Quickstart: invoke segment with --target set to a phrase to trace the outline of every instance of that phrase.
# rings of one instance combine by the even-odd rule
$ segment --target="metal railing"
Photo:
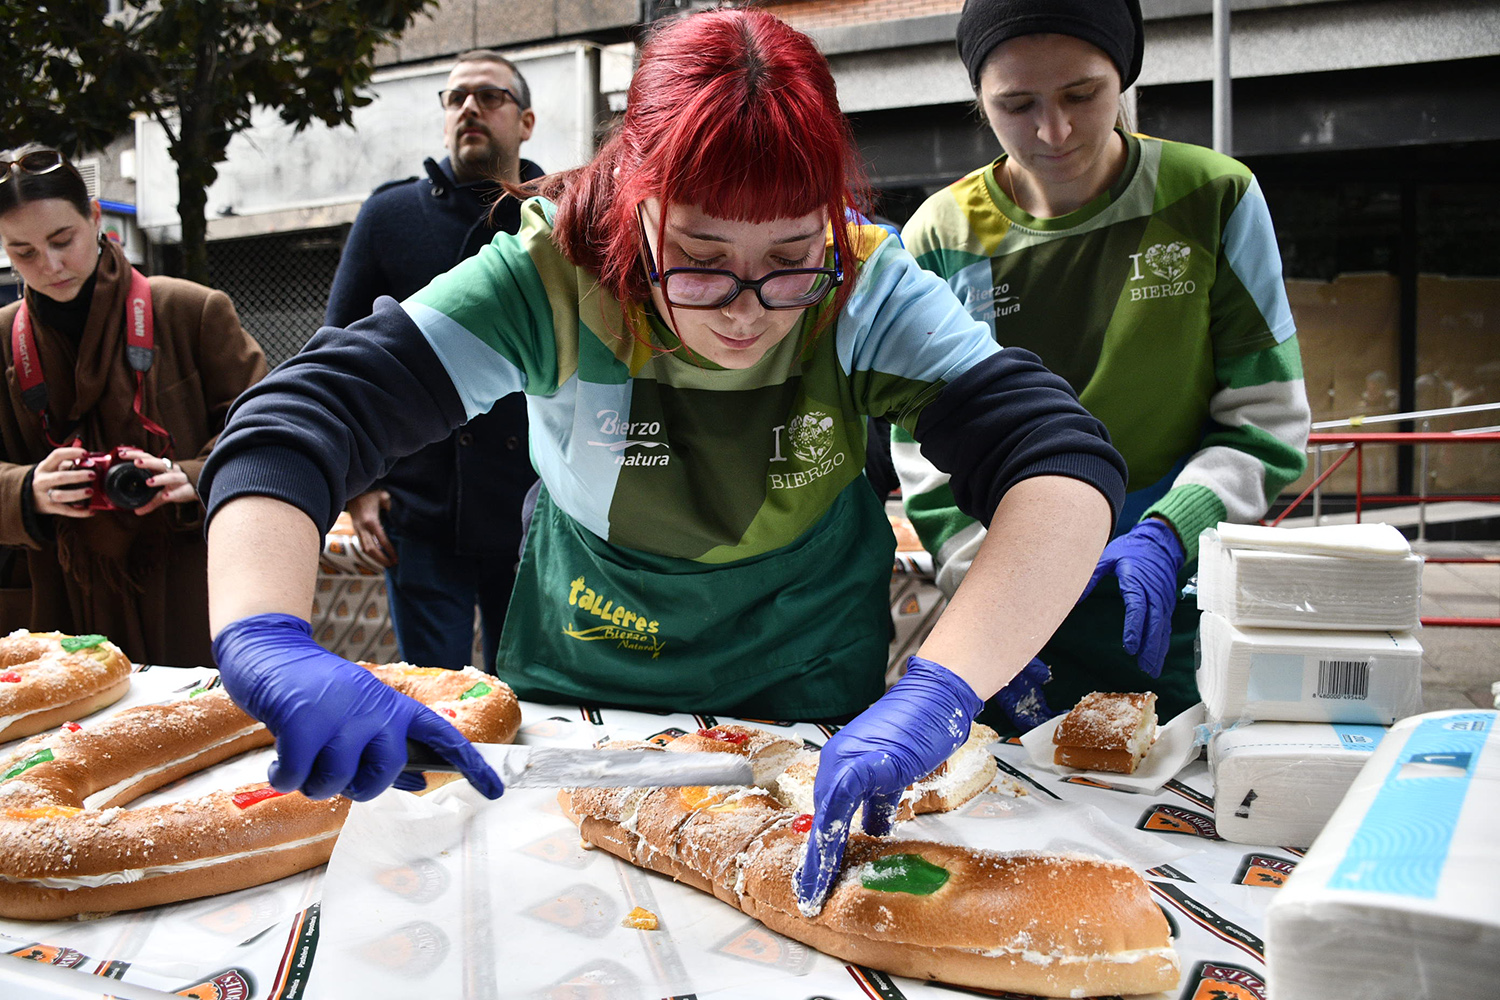
[[[1500,443],[1500,425],[1448,431],[1333,433],[1336,428],[1356,428],[1409,421],[1429,427],[1432,418],[1500,411],[1500,402],[1313,423],[1307,447],[1314,460],[1314,481],[1270,523],[1277,526],[1311,494],[1314,524],[1322,523],[1321,490],[1324,483],[1352,454],[1356,460],[1355,491],[1355,522],[1361,522],[1366,500],[1418,505],[1418,543],[1426,539],[1426,504],[1457,501],[1500,503],[1500,495],[1438,494],[1428,493],[1428,448],[1434,444]],[[1364,494],[1364,445],[1414,445],[1420,449],[1420,483],[1417,495],[1387,494]],[[1500,618],[1423,617],[1423,625],[1500,627]],[[1427,563],[1493,564],[1500,568],[1500,557],[1426,557]],[[1322,466],[1324,452],[1340,452],[1325,471]]]

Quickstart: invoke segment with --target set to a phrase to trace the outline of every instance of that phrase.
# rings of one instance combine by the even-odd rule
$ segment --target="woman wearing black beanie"
[[[1128,133],[1119,126],[1121,93],[1141,72],[1143,37],[1139,0],[967,0],[958,24],[958,51],[1004,154],[929,198],[904,229],[905,243],[921,264],[943,277],[1003,346],[1031,349],[1077,390],[1083,403],[1105,423],[1129,467],[1128,501],[1085,595],[1038,658],[994,703],[990,724],[1024,729],[1068,708],[1090,690],[1156,690],[1164,719],[1197,702],[1193,650],[1199,613],[1180,590],[1195,567],[1199,532],[1221,521],[1254,522],[1304,467],[1309,417],[1296,338],[1269,213],[1259,186],[1245,165],[1207,149]],[[911,518],[937,558],[939,584],[950,594],[966,571],[985,529],[942,501],[945,480],[898,430],[892,452]]]

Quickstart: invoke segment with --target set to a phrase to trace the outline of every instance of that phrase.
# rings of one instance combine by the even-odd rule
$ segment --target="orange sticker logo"
[[[1193,810],[1172,805],[1159,804],[1144,812],[1137,824],[1137,828],[1155,832],[1179,834],[1220,841],[1212,816]]]
[[[376,877],[379,885],[404,899],[417,903],[428,903],[438,898],[448,886],[449,879],[447,870],[429,859],[420,859],[409,865],[390,868],[380,872]]]
[[[559,896],[548,899],[527,909],[526,915],[583,936],[594,938],[601,937],[610,932],[619,922],[621,912],[616,901],[603,895],[597,888],[586,884],[578,884],[566,890]]]
[[[1183,992],[1183,1000],[1266,1000],[1267,995],[1265,983],[1259,975],[1240,967],[1218,963],[1200,962],[1188,979],[1190,992]]]
[[[217,974],[209,979],[174,991],[175,995],[193,998],[197,1000],[250,1000],[254,992],[254,984],[248,973],[244,969],[234,968]]]
[[[572,832],[553,834],[531,843],[521,848],[522,852],[545,861],[574,869],[582,869],[592,863],[598,856],[597,852],[585,851],[580,848],[577,831]]]
[[[718,953],[758,964],[772,966],[799,975],[805,974],[815,961],[815,953],[805,945],[775,933],[757,922],[751,921],[713,948]]]
[[[39,943],[33,943],[4,953],[6,954],[46,964],[68,968],[75,968],[87,961],[87,956],[73,949]]]
[[[1243,857],[1236,879],[1236,884],[1275,887],[1283,885],[1296,866],[1296,862],[1273,856],[1251,853]]]

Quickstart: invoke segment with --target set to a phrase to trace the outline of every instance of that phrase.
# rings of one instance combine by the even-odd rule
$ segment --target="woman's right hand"
[[[32,489],[36,510],[43,514],[75,518],[89,518],[94,512],[86,504],[92,495],[93,471],[72,468],[74,463],[88,453],[86,449],[79,447],[57,447],[35,466],[32,481]]]
[[[457,766],[482,794],[495,799],[504,791],[501,781],[457,729],[430,708],[384,684],[367,671],[323,649],[312,639],[310,623],[290,614],[264,613],[241,618],[224,627],[214,639],[213,650],[226,691],[243,710],[264,723],[276,738],[277,760],[269,767],[268,780],[280,792],[299,790],[312,799],[322,799],[341,794],[356,800],[371,799],[393,784],[420,788],[421,780],[400,783],[408,737],[426,745]]]

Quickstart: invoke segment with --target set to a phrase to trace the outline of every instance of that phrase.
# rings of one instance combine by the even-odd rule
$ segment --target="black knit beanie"
[[[1139,0],[966,0],[958,23],[957,42],[960,55],[976,90],[982,65],[996,46],[1011,38],[1029,34],[1050,33],[1069,35],[1091,43],[1106,53],[1120,70],[1123,89],[1133,83],[1140,73],[1143,53],[1143,27]]]

